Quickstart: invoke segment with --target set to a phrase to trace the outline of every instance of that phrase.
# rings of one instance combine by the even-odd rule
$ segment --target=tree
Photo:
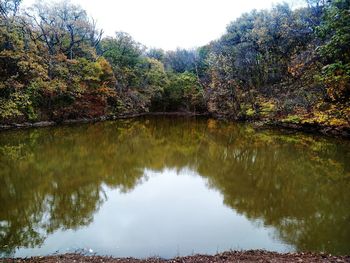
[[[180,73],[184,73],[185,71],[194,72],[195,70],[196,51],[194,50],[178,49],[174,51],[169,51],[165,54],[164,63],[167,70],[172,70],[175,72]]]
[[[136,67],[141,61],[141,56],[143,52],[144,48],[141,44],[137,42],[128,34],[124,32],[116,32],[115,37],[107,37],[101,41],[100,50],[101,54],[110,62],[113,68],[115,75],[117,79],[117,87],[120,92],[129,88],[134,85],[137,81],[137,75],[135,75],[135,71]]]
[[[324,44],[319,47],[319,52],[324,61],[324,66],[321,78],[326,85],[329,97],[333,100],[348,101],[350,94],[350,14],[350,2],[347,0],[332,0],[325,10],[323,22],[318,28],[319,35],[325,40]]]
[[[30,18],[34,28],[33,28],[37,33],[36,38],[44,43],[48,49],[49,55],[53,56],[62,53],[71,59],[90,55],[87,46],[95,47],[100,40],[103,31],[97,32],[95,22],[89,19],[85,10],[66,1],[52,4],[42,3],[37,3],[25,14]]]
[[[0,49],[6,49],[8,50],[13,49],[16,44],[13,42],[16,41],[14,37],[18,29],[17,14],[22,0],[0,0],[0,37],[4,39],[3,40],[1,44]]]
[[[22,0],[1,0],[0,3],[0,17],[2,21],[2,22],[6,22],[10,19],[16,15],[19,9],[20,3],[21,5]]]
[[[169,83],[164,90],[163,99],[164,106],[164,110],[169,111],[176,111],[180,110],[199,112],[203,111],[206,107],[206,102],[203,88],[198,81],[197,76],[193,73],[187,72],[182,73],[169,73]]]
[[[150,49],[146,52],[146,56],[157,60],[163,62],[165,55],[165,53],[163,49],[152,48]]]

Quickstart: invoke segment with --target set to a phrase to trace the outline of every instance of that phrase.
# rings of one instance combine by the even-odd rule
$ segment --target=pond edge
[[[350,139],[350,128],[346,127],[328,126],[323,126],[318,124],[306,123],[303,124],[289,123],[277,120],[256,120],[252,121],[246,120],[233,120],[219,115],[215,115],[208,113],[180,112],[146,112],[142,113],[126,114],[121,115],[107,116],[102,116],[94,118],[89,118],[71,119],[60,121],[43,121],[30,123],[30,122],[6,124],[0,124],[0,132],[6,130],[22,129],[46,127],[63,125],[87,123],[91,123],[122,119],[129,119],[147,116],[158,116],[181,117],[207,117],[226,121],[252,124],[255,129],[282,129],[292,131],[296,131],[314,134],[320,134],[331,137],[340,137],[346,139]]]

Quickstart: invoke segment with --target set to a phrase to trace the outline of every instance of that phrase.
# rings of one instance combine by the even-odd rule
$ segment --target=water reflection
[[[261,227],[256,227],[256,234],[265,227],[273,229],[273,238],[298,250],[311,250],[345,254],[350,254],[350,146],[348,142],[305,135],[286,134],[269,131],[256,132],[250,126],[229,124],[212,120],[200,120],[172,118],[148,118],[142,119],[92,124],[0,133],[0,250],[2,255],[11,255],[19,248],[39,247],[60,231],[65,232],[90,227],[111,199],[110,189],[117,189],[122,193],[136,192],[149,178],[145,170],[163,172],[168,169],[183,173],[184,169],[200,175],[206,182],[208,186],[222,195],[225,204],[231,211],[253,222],[260,222]],[[105,254],[113,254],[107,248]],[[159,249],[154,254],[161,253]],[[254,243],[253,237],[249,242]]]

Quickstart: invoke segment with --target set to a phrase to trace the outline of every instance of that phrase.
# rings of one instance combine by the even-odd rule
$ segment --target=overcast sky
[[[97,20],[99,27],[103,29],[106,35],[112,35],[117,31],[124,31],[132,35],[134,39],[149,47],[153,47],[162,48],[166,50],[172,50],[178,47],[187,48],[197,47],[205,44],[221,36],[225,31],[226,25],[243,13],[255,9],[270,8],[274,3],[281,2],[281,0],[70,0],[74,3],[79,3],[87,12]],[[24,5],[29,5],[35,2],[35,0],[23,0]]]

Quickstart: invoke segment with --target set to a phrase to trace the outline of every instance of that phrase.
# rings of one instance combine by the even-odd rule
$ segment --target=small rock
[[[33,125],[30,123],[22,123],[18,124],[14,124],[14,126],[17,128],[21,128],[30,127]]]
[[[4,130],[9,129],[13,126],[7,125],[0,125],[0,130]]]
[[[41,122],[37,122],[32,124],[33,127],[44,127],[51,126],[55,124],[55,122],[45,121]]]

